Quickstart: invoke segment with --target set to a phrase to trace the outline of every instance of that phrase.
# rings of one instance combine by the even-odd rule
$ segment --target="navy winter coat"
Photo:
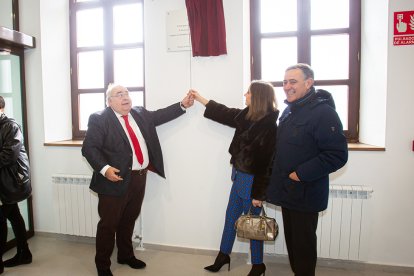
[[[317,91],[312,87],[310,92],[303,98],[288,104],[288,108],[281,117],[278,128],[276,143],[276,151],[273,163],[271,179],[267,191],[267,202],[294,210],[306,212],[318,212],[327,209],[329,190],[329,174],[344,166],[347,161],[348,155],[347,142],[343,132],[343,127],[337,114],[332,96],[329,92],[322,90]],[[300,180],[299,182],[291,180],[288,175],[295,170]]]

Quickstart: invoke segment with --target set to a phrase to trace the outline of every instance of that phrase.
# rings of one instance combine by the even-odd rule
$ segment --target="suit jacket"
[[[123,195],[126,191],[131,178],[131,174],[133,151],[126,134],[114,112],[109,106],[103,110],[90,115],[85,139],[83,143],[82,154],[87,160],[93,169],[93,174],[89,188],[99,194],[118,196]],[[179,102],[163,109],[153,111],[149,111],[142,107],[132,107],[130,113],[138,125],[146,142],[148,149],[149,160],[152,170],[160,176],[165,178],[162,152],[158,136],[155,127],[172,120],[185,113],[181,108]],[[120,170],[120,176],[124,179],[115,183],[109,180],[99,172],[107,164]]]

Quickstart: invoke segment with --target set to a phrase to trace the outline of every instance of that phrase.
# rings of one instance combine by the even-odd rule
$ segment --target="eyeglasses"
[[[120,99],[129,97],[129,92],[127,91],[125,92],[120,92],[115,95],[111,96],[112,97]]]

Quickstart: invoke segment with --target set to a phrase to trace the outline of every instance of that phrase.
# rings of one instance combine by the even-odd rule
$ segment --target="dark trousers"
[[[132,238],[135,222],[140,213],[145,192],[146,174],[140,175],[132,173],[131,180],[129,184],[127,192],[123,196],[119,197],[104,195],[99,194],[98,211],[100,218],[97,226],[96,241],[96,252],[95,261],[97,269],[109,269],[111,264],[110,258],[113,251],[116,237],[116,244],[118,249],[117,258],[124,260],[134,257],[132,242]]]
[[[318,212],[303,212],[282,208],[282,212],[283,218],[285,239],[291,268],[295,276],[315,276],[315,271],[317,259],[317,239],[316,232],[318,221]]]
[[[0,236],[2,249],[1,253],[3,253],[4,248],[7,238],[7,219],[10,221],[16,240],[18,250],[19,249],[23,249],[27,248],[27,244],[26,229],[24,220],[21,214],[17,203],[12,204],[5,204],[0,207]]]

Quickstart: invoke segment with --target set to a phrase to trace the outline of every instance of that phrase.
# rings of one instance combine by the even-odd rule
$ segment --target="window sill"
[[[348,143],[348,150],[351,151],[385,151],[385,147],[381,147],[360,143]],[[64,140],[66,141],[62,141],[50,142],[44,143],[44,146],[48,146],[67,147],[82,147],[83,141],[84,140]]]
[[[84,140],[63,140],[65,141],[60,141],[50,142],[44,143],[44,146],[49,146],[66,147],[82,147],[83,141]]]
[[[382,147],[371,145],[360,143],[348,143],[348,150],[351,151],[385,151],[385,147]]]

